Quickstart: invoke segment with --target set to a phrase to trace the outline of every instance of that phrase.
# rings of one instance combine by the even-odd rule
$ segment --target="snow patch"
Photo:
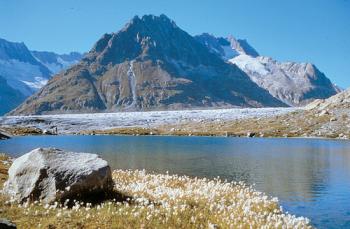
[[[35,81],[31,82],[27,81],[21,81],[31,88],[38,90],[44,86],[45,86],[48,81],[48,80],[42,77],[34,77]]]
[[[257,73],[261,75],[267,75],[269,72],[265,65],[260,62],[257,58],[252,57],[248,55],[243,54],[229,60],[229,62],[230,62],[238,66],[241,70],[246,71],[253,72]]]

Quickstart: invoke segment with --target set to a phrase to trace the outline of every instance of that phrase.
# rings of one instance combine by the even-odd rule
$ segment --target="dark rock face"
[[[15,224],[8,220],[3,218],[0,218],[0,229],[15,229],[17,228]]]
[[[255,57],[259,56],[259,53],[249,44],[247,40],[243,39],[236,39],[232,36],[229,36],[228,39],[229,43],[230,41],[231,46],[235,48],[238,52],[242,54],[243,53],[250,56]]]
[[[10,135],[4,132],[0,131],[0,140],[10,139],[11,138]]]
[[[74,112],[87,112],[133,110],[180,109],[187,108],[241,106],[246,107],[285,106],[285,104],[273,97],[265,90],[257,86],[245,73],[235,66],[226,63],[191,36],[181,29],[172,21],[164,15],[158,17],[151,15],[147,15],[140,18],[136,16],[119,32],[110,34],[105,34],[85,56],[80,63],[61,73],[52,78],[49,83],[10,114],[36,114]]]
[[[2,115],[15,108],[25,100],[25,97],[21,92],[14,89],[8,85],[6,80],[4,78],[0,76],[0,115]]]

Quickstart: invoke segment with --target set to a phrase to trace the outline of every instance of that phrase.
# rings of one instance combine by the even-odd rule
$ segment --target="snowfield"
[[[71,114],[49,115],[21,116],[5,116],[0,118],[0,126],[9,126],[36,127],[46,131],[57,127],[58,134],[65,134],[76,133],[82,130],[105,130],[115,128],[140,127],[150,128],[168,124],[172,124],[187,122],[216,122],[250,118],[269,117],[283,114],[300,109],[300,108],[235,108],[231,109],[199,110],[158,111],[140,112],[97,113],[89,114]]]

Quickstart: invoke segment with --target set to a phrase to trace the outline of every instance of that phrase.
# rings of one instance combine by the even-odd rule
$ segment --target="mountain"
[[[0,76],[0,115],[2,115],[13,109],[25,100],[25,96],[19,91],[14,89],[8,85],[6,79]]]
[[[239,55],[249,55],[253,57],[255,57],[259,56],[259,55],[255,49],[249,45],[249,44],[246,40],[236,39],[232,36],[227,37],[229,38],[216,37],[207,33],[203,33],[203,34],[196,36],[195,35],[195,39],[204,45],[209,49],[209,51],[217,55],[223,59],[227,61]]]
[[[7,101],[6,104],[1,102],[0,109],[0,115],[8,112],[20,104],[25,98],[30,96],[46,84],[53,74],[66,68],[78,62],[82,58],[82,54],[74,52],[60,55],[52,52],[46,52],[30,51],[24,43],[11,42],[0,38],[0,67],[1,85],[2,91],[0,91],[1,101]]]
[[[49,69],[32,56],[31,52],[28,49],[24,43],[9,42],[9,41],[0,38],[0,75],[7,80],[7,84],[11,87],[21,92],[23,95],[28,96],[32,94],[44,85],[45,85],[48,80],[52,74]]]
[[[41,51],[31,51],[32,55],[45,66],[54,74],[56,74],[63,70],[64,70],[73,65],[78,63],[82,58],[83,54],[76,52],[71,52],[68,54],[58,54],[53,52]]]
[[[341,90],[333,84],[316,66],[310,63],[283,62],[279,62],[269,57],[260,56],[256,50],[250,46],[246,40],[237,40],[232,36],[225,38],[218,38],[208,34],[203,34],[195,37],[197,40],[203,44],[213,53],[217,55],[224,60],[237,66],[249,76],[251,80],[261,87],[269,91],[274,97],[291,106],[299,106],[304,105],[316,99],[320,99],[327,98],[339,92]]]
[[[10,114],[37,114],[71,112],[87,112],[135,110],[176,109],[204,107],[214,107],[241,106],[245,107],[286,106],[282,102],[270,95],[266,90],[259,87],[242,71],[234,65],[227,63],[211,52],[194,38],[180,28],[171,20],[164,15],[158,16],[146,15],[141,18],[136,16],[123,28],[118,33],[105,34],[84,57],[79,63],[53,77],[44,87]]]

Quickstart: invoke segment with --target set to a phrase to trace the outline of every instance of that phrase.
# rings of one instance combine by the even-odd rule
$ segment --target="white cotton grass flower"
[[[159,205],[158,209],[165,215],[164,221],[167,222],[169,218],[181,218],[181,215],[191,213],[192,215],[189,219],[189,223],[200,222],[204,219],[209,217],[213,221],[210,220],[206,227],[210,228],[233,227],[243,227],[258,228],[264,225],[267,228],[275,228],[276,224],[284,228],[307,228],[311,227],[308,219],[301,217],[297,217],[283,212],[279,206],[277,198],[271,198],[253,189],[253,187],[246,185],[242,182],[224,182],[218,177],[213,180],[205,178],[191,178],[187,176],[169,175],[169,171],[164,174],[147,174],[145,170],[115,170],[113,174],[117,190],[135,197],[134,201],[139,205],[145,206],[151,202]],[[134,211],[133,215],[140,215]],[[205,211],[203,211],[202,207],[206,207]]]
[[[297,217],[286,212],[279,206],[278,199],[270,197],[241,182],[231,182],[223,181],[218,178],[212,179],[173,175],[168,172],[164,174],[148,173],[144,170],[116,170],[112,174],[116,190],[126,198],[109,200],[95,205],[91,203],[74,200],[66,200],[62,203],[56,202],[48,204],[40,201],[23,203],[19,205],[9,202],[10,208],[18,207],[16,214],[26,218],[28,222],[37,223],[33,225],[23,227],[25,228],[35,227],[46,218],[51,222],[57,223],[59,228],[70,226],[61,224],[65,222],[82,222],[87,228],[107,228],[111,222],[112,228],[120,228],[126,225],[131,228],[251,228],[311,228],[309,219],[302,217]],[[43,228],[48,224],[42,223]]]

